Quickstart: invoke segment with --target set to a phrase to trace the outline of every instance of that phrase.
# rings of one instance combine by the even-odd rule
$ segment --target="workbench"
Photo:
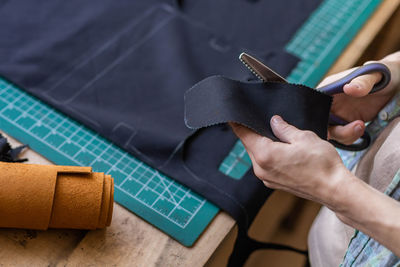
[[[68,230],[54,230],[42,231],[11,229],[0,229],[0,266],[79,266],[202,266],[206,264],[210,266],[218,266],[225,263],[235,240],[236,229],[234,220],[224,212],[220,212],[207,228],[193,247],[189,248],[182,245],[121,206],[115,203],[113,218],[111,226],[105,229],[92,231]],[[399,0],[386,0],[378,9],[332,68],[330,72],[336,72],[350,67],[362,60],[366,51],[373,56],[381,56],[381,54],[373,54],[369,46],[378,47],[381,53],[388,53],[398,45],[398,33],[395,37],[395,26],[400,24]],[[278,191],[269,200],[258,216],[250,232],[254,236],[261,237],[267,242],[279,226],[281,220],[296,208],[299,201],[296,197]],[[48,164],[52,163],[33,151],[28,149],[22,156],[29,159],[29,163]],[[307,220],[308,227],[318,209],[318,205],[312,203],[314,212]],[[14,146],[19,145],[16,140],[8,136],[10,143]],[[305,249],[306,240],[301,241]]]

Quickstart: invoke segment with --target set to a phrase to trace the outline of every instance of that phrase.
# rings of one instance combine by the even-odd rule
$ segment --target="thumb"
[[[374,73],[366,74],[355,78],[349,83],[345,85],[344,85],[343,89],[346,94],[355,97],[362,97],[367,95],[372,89],[374,85],[382,79],[382,75],[380,73],[376,72]],[[373,62],[371,61],[366,63],[366,64],[371,63]]]
[[[276,115],[271,118],[271,120],[270,125],[275,136],[282,141],[286,143],[293,143],[296,139],[300,132],[300,130],[284,121],[280,116]]]

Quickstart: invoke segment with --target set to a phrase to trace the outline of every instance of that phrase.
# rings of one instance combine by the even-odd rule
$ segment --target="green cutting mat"
[[[168,234],[186,246],[191,246],[218,211],[218,208],[190,190],[148,166],[90,130],[50,107],[4,79],[0,79],[0,129],[21,141],[28,144],[35,150],[56,164],[92,166],[94,170],[111,174],[115,179],[115,200],[122,205]],[[368,0],[356,1],[334,0],[325,0],[286,48],[303,59],[288,79],[293,82],[300,82],[313,86],[323,75],[342,50],[376,7],[380,1]],[[239,179],[252,165],[242,145],[239,141],[219,169],[234,178]]]
[[[304,25],[299,30],[294,37],[286,47],[286,50],[302,59],[287,78],[289,82],[294,83],[304,84],[310,87],[315,87],[338,57],[344,49],[351,41],[362,26],[382,1],[378,0],[325,0],[310,17]],[[235,179],[239,179],[251,168],[251,163],[242,143],[238,141],[227,157],[223,161],[220,165],[219,170],[223,173]]]
[[[167,233],[186,246],[191,246],[218,211],[218,208],[200,196],[145,164],[83,126],[23,91],[4,79],[0,79],[0,129],[16,138],[55,163],[62,165],[71,165],[92,166],[94,171],[111,174],[115,180],[115,201],[119,203]]]

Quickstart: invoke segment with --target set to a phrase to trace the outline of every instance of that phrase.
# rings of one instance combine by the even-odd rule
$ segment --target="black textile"
[[[239,46],[244,47],[260,54],[269,51],[282,49],[291,39],[298,28],[309,16],[311,11],[318,7],[321,1],[311,0],[224,0],[183,0],[182,7],[185,14],[204,25],[217,35],[222,36],[229,42]]]
[[[6,138],[1,134],[0,135],[0,161],[5,162],[23,162],[28,160],[24,158],[21,159],[18,157],[21,152],[27,147],[27,145],[23,145],[15,148],[11,148],[11,146],[8,142]]]
[[[214,25],[197,21],[189,12],[189,2],[183,1],[183,11],[179,10],[177,4],[167,5],[173,0],[126,0],[66,1],[58,0],[42,1],[5,1],[0,6],[0,75],[4,76],[31,93],[94,130],[140,159],[202,195],[232,215],[243,229],[247,229],[262,205],[272,191],[266,188],[250,171],[240,180],[231,179],[218,171],[218,167],[233,146],[237,139],[226,125],[196,131],[186,128],[183,118],[183,93],[198,81],[210,75],[220,74],[240,80],[247,80],[253,77],[242,65],[237,58],[240,52],[248,51],[285,76],[297,64],[297,59],[284,51],[283,46],[269,47],[256,38],[247,42],[260,47],[245,47],[245,43],[226,40],[231,38],[214,31],[223,20],[216,20]],[[313,8],[305,5],[301,10],[290,11],[290,4],[280,10],[268,9],[261,16],[273,16],[277,13],[294,12],[290,19],[273,20],[271,25],[254,23],[249,31],[270,28],[267,39],[274,39],[283,34],[288,40]],[[295,25],[286,31],[278,30],[284,24]],[[203,16],[220,11],[213,9]],[[257,48],[257,52],[250,49]]]
[[[192,129],[197,129],[223,123],[232,122],[236,122],[246,126],[257,132],[274,140],[277,141],[270,127],[269,122],[272,116],[277,114],[282,116],[289,124],[293,125],[302,130],[311,130],[323,139],[327,138],[328,119],[331,105],[332,97],[305,86],[286,83],[273,82],[261,83],[262,82],[252,83],[241,82],[218,76],[212,76],[200,82],[195,85],[185,93],[185,122],[188,127]]]
[[[225,126],[196,132],[188,129],[184,124],[183,93],[196,82],[212,74],[221,73],[227,76],[245,79],[252,76],[237,59],[241,49],[219,42],[218,38],[167,5],[150,7],[133,18],[127,20],[128,11],[137,7],[129,1],[117,7],[97,3],[92,11],[92,6],[78,1],[74,3],[60,0],[61,8],[55,4],[44,8],[28,1],[22,10],[15,7],[8,11],[5,5],[0,13],[2,35],[11,37],[2,39],[1,52],[0,73],[20,85],[28,91],[75,118],[127,150],[142,160],[193,189],[215,203],[227,202],[225,209],[248,224],[269,192],[263,188],[250,172],[241,181],[235,181],[219,172],[218,167],[237,139]],[[277,61],[269,60],[278,68],[292,68],[297,59],[282,51]],[[105,22],[96,27],[98,21],[114,17],[117,11],[125,20],[116,19],[118,23]],[[233,184],[229,194],[237,194],[231,200],[222,189],[228,184]],[[17,17],[29,17],[29,21],[16,22],[15,12],[23,13]],[[242,190],[244,185],[248,189],[251,194]],[[44,24],[43,18],[48,18],[49,22]],[[71,13],[77,13],[72,21]],[[20,2],[9,2],[13,5]]]

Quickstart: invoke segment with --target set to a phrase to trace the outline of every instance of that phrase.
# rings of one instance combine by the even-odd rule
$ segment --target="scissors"
[[[322,87],[315,89],[331,96],[338,94],[343,93],[343,86],[351,82],[355,78],[367,74],[376,72],[381,74],[382,76],[381,80],[375,84],[369,94],[374,93],[381,90],[387,86],[391,79],[391,74],[389,69],[384,64],[378,63],[371,63],[357,68],[352,72],[338,80]],[[271,81],[288,83],[284,78],[255,58],[245,53],[241,53],[239,58],[251,72],[263,82]],[[335,147],[346,150],[353,151],[359,151],[368,147],[371,141],[370,135],[365,131],[362,137],[353,144],[349,145],[345,145],[333,140],[329,140]],[[329,117],[329,125],[345,125],[349,123],[331,113]]]

